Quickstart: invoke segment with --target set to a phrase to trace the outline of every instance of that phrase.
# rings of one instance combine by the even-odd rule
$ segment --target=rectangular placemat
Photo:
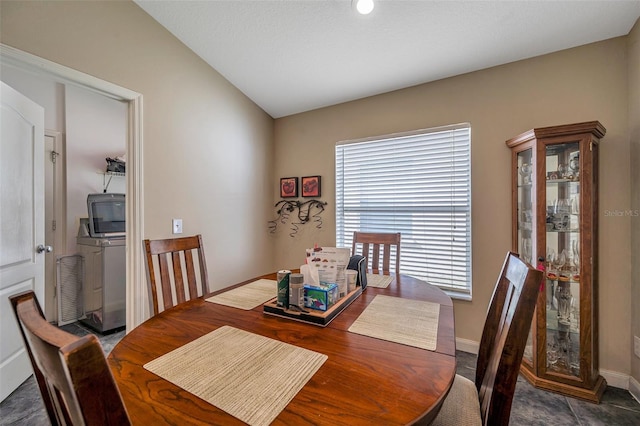
[[[206,299],[206,301],[246,310],[250,310],[260,305],[277,296],[277,283],[275,280],[261,279],[250,283],[211,297]]]
[[[144,368],[180,387],[250,425],[269,425],[322,365],[328,357],[319,353],[228,326],[223,326],[144,365]]]
[[[394,278],[390,275],[373,274],[367,273],[367,286],[378,288],[387,288]]]
[[[351,326],[349,331],[354,333],[429,350],[436,350],[439,312],[440,305],[436,303],[401,298],[382,295],[377,295]]]

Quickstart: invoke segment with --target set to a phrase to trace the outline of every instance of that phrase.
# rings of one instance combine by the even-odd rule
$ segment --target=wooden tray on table
[[[363,293],[361,287],[356,287],[356,289],[349,293],[326,311],[315,310],[308,308],[303,308],[308,312],[302,312],[277,306],[277,298],[273,298],[263,305],[263,313],[278,316],[295,320],[323,327],[327,325],[351,303]]]

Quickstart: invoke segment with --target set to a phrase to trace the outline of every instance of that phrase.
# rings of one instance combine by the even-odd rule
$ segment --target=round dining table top
[[[205,301],[204,297],[197,298],[157,314],[128,333],[114,348],[107,359],[133,424],[147,425],[170,424],[183,425],[194,424],[239,425],[244,423],[213,405],[145,369],[145,364],[222,326],[230,326],[326,355],[326,361],[274,420],[272,425],[397,425],[412,424],[418,421],[428,424],[436,415],[453,382],[456,366],[453,304],[449,296],[435,286],[406,275],[397,275],[386,289],[369,287],[325,327],[301,322],[264,313],[261,305],[248,311]],[[436,350],[427,350],[349,332],[349,328],[378,294],[440,304]],[[275,279],[275,274],[269,274],[258,278]],[[253,279],[232,287],[250,283]],[[224,292],[227,288],[212,294]]]

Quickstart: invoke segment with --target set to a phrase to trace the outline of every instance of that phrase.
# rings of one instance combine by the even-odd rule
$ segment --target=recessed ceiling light
[[[352,4],[358,12],[359,13],[365,15],[369,14],[374,8],[374,4],[373,0],[352,0]]]

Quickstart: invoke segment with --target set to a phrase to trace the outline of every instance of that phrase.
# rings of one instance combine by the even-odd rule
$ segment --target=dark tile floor
[[[601,404],[594,404],[536,389],[520,376],[517,386],[511,413],[510,425],[533,425],[556,426],[567,425],[594,426],[598,425],[615,426],[640,426],[640,403],[634,399],[628,391],[612,387],[606,388]],[[30,377],[0,405],[0,425],[40,426],[50,424],[45,411],[34,378]],[[458,373],[473,380],[475,372],[476,355],[458,351]],[[123,337],[124,331],[99,337],[105,351],[108,354],[116,343]],[[61,327],[74,334],[83,335],[91,332],[78,323]]]
[[[534,388],[520,375],[517,383],[511,412],[510,425],[530,425],[559,426],[563,425],[598,426],[640,426],[640,403],[634,399],[628,391],[610,386],[606,389],[600,404],[595,404]],[[475,379],[475,371],[476,355],[464,352],[458,351],[456,355],[458,360],[457,373],[473,380]]]

